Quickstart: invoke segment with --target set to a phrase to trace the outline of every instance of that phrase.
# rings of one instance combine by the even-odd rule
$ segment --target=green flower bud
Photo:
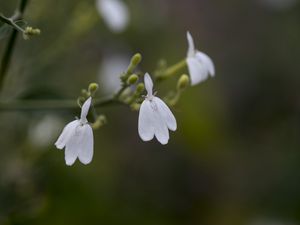
[[[88,89],[89,92],[93,95],[98,89],[98,84],[96,83],[90,83]]]
[[[40,29],[30,27],[26,27],[23,33],[23,37],[26,41],[27,40],[31,37],[29,36],[40,35],[41,32]]]
[[[139,79],[137,75],[136,74],[132,74],[132,76],[131,74],[127,80],[127,84],[129,85],[132,85],[136,83],[138,80]]]
[[[140,108],[141,104],[137,103],[132,103],[130,106],[133,111],[138,111]]]
[[[95,130],[99,128],[107,123],[107,120],[105,115],[99,115],[96,120],[92,125],[92,128]]]
[[[180,91],[184,90],[189,84],[190,80],[188,76],[189,75],[183,74],[179,79],[177,83],[177,90]]]
[[[142,93],[145,89],[144,83],[139,83],[136,88],[136,92],[138,93]]]
[[[136,53],[131,59],[131,64],[134,68],[135,67],[141,62],[142,58],[141,54],[140,53]]]

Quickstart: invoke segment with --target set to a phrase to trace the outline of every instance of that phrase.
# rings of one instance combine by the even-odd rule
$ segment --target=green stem
[[[34,110],[69,110],[78,108],[77,102],[73,100],[15,100],[17,101],[1,102],[0,103],[0,111],[24,110],[29,110],[27,111]],[[121,104],[121,102],[117,101],[115,98],[111,97],[107,98],[97,99],[94,100],[94,107],[106,106],[111,105]]]
[[[183,60],[171,66],[156,74],[155,77],[158,80],[163,80],[168,78],[174,75],[179,71],[186,66],[186,59]]]
[[[114,98],[115,100],[119,100],[120,97],[125,90],[125,89],[129,86],[124,84],[120,90],[115,94]]]
[[[7,24],[11,26],[18,31],[22,32],[23,34],[24,30],[24,29],[16,24],[13,19],[9,18],[6,17],[1,14],[0,15],[0,21],[2,21],[2,22]]]
[[[23,33],[25,30],[16,24],[14,20],[12,18],[8,18],[1,14],[0,15],[0,21],[2,21],[2,22],[7,24],[11,26],[16,30]]]
[[[0,71],[0,90],[1,90],[5,76],[9,68],[10,63],[12,54],[14,49],[19,29],[23,30],[21,28],[13,22],[14,26],[15,29],[12,32],[9,38],[9,40],[6,48],[5,49],[3,57],[1,62]],[[18,10],[17,8],[15,15],[11,18],[17,19],[21,19],[22,17],[28,2],[28,0],[20,0],[19,3]],[[3,20],[3,15],[1,20],[2,22]],[[10,21],[15,21],[12,19],[10,19]]]

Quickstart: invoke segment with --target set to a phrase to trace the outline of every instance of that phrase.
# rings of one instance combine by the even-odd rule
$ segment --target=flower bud
[[[40,35],[41,32],[40,29],[36,28],[28,27],[26,27],[23,33],[23,37],[26,41],[27,40],[31,37],[29,36]]]
[[[88,92],[90,92],[92,96],[93,95],[95,95],[93,94],[97,91],[98,87],[98,84],[96,83],[90,83],[88,88]]]
[[[136,111],[138,111],[140,108],[141,104],[137,103],[133,103],[130,105],[131,109],[131,110]]]
[[[143,92],[145,88],[144,83],[139,83],[136,88],[136,92],[138,93],[142,93]]]
[[[134,68],[135,67],[141,62],[142,58],[141,54],[140,53],[136,53],[131,59],[131,64]]]
[[[127,80],[127,84],[129,85],[132,85],[136,83],[138,80],[139,79],[137,75],[136,74],[132,74],[132,76],[131,74]]]
[[[99,115],[96,120],[92,125],[92,128],[95,130],[99,128],[108,122],[107,121],[107,120],[105,115]]]
[[[180,91],[184,90],[189,84],[190,80],[188,76],[189,75],[183,74],[179,79],[177,83],[177,90]]]

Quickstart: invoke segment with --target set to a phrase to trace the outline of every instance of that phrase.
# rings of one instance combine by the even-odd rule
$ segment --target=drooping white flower
[[[195,48],[193,39],[190,33],[188,31],[187,34],[188,46],[187,59],[187,63],[192,85],[195,85],[207,79],[209,75],[214,76],[215,74],[215,68],[213,63],[210,57],[204,53],[199,51]]]
[[[66,164],[70,166],[73,165],[77,158],[77,156],[82,164],[87,164],[91,162],[93,155],[93,132],[91,127],[88,123],[87,118],[86,119],[91,103],[91,97],[85,101],[82,107],[81,111],[81,115],[80,119],[75,120],[66,125],[58,139],[54,145],[59,149],[65,148],[65,158]]]
[[[121,0],[97,0],[96,2],[96,6],[99,13],[102,17],[109,28],[114,32],[121,32],[125,30],[129,23],[130,17],[129,11],[128,8],[125,3]]]
[[[177,125],[176,120],[170,109],[168,107],[161,99],[153,95],[153,83],[150,75],[146,72],[144,79],[145,87],[147,91],[147,95],[145,99],[141,105],[139,113],[138,126],[138,131],[140,136],[143,141],[148,141],[152,140],[155,136],[160,143],[164,145],[168,143],[169,137],[169,129],[173,131],[177,130]]]

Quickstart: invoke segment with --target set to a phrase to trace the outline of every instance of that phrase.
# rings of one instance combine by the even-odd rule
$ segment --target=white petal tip
[[[73,162],[74,163],[67,162],[66,163],[67,166],[71,166],[75,163]]]
[[[163,145],[167,145],[168,144],[168,140],[166,141],[159,141],[159,143]]]
[[[56,148],[61,150],[65,147],[62,145],[58,145],[60,144],[55,143]]]
[[[191,33],[188,31],[186,32],[187,38],[190,38],[191,37]]]
[[[84,161],[80,160],[81,163],[85,165],[87,165],[91,163],[91,161]]]
[[[145,80],[147,79],[150,80],[148,79],[152,80],[150,74],[149,73],[145,73],[144,77],[145,75]]]
[[[88,109],[91,103],[92,97],[89,97],[85,102],[83,106],[84,108],[85,105],[88,106]]]
[[[91,163],[92,159],[93,158],[89,159],[83,159],[79,157],[79,161],[83,164],[86,165]]]
[[[177,127],[172,128],[174,127],[169,127],[169,131],[170,130],[174,132],[177,130]]]
[[[67,166],[72,166],[75,162],[77,158],[77,156],[75,159],[70,157],[70,159],[67,159],[65,156],[65,162]]]
[[[148,74],[150,73],[145,73],[144,78],[145,87],[147,91],[148,95],[152,95],[153,83],[153,82],[150,75]]]

